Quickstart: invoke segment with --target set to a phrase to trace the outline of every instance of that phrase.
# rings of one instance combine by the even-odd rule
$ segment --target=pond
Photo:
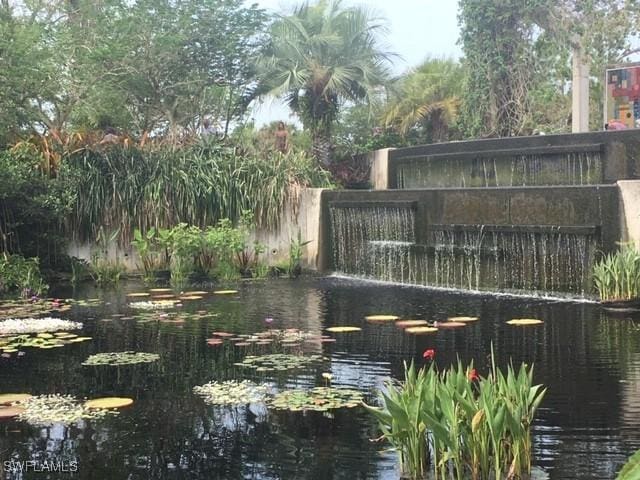
[[[271,384],[276,390],[325,386],[328,372],[333,386],[361,390],[367,403],[375,402],[377,391],[388,377],[402,378],[404,360],[423,362],[422,351],[435,348],[438,366],[473,360],[480,374],[486,374],[492,343],[500,364],[526,362],[535,364],[535,381],[549,387],[534,427],[535,463],[553,479],[612,479],[630,454],[640,448],[640,320],[607,314],[594,303],[469,294],[362,282],[334,277],[306,277],[298,279],[243,282],[233,287],[239,292],[183,301],[182,306],[160,311],[133,310],[128,304],[145,298],[128,298],[125,293],[146,291],[141,283],[127,282],[118,291],[98,291],[88,286],[73,293],[79,299],[100,298],[100,302],[78,303],[58,316],[85,323],[77,333],[92,339],[51,349],[26,348],[26,355],[0,359],[0,393],[68,394],[81,398],[112,396],[132,397],[136,402],[115,416],[79,422],[71,426],[35,427],[16,420],[0,422],[0,462],[50,459],[77,463],[76,478],[117,479],[186,478],[257,479],[397,479],[397,460],[386,444],[370,441],[379,435],[375,422],[362,407],[337,409],[329,412],[288,412],[254,404],[248,407],[211,406],[193,392],[193,387],[215,380],[248,379]],[[481,319],[460,329],[442,330],[435,335],[416,336],[405,333],[392,323],[367,323],[364,316],[385,313],[408,319],[446,320],[450,316],[477,316]],[[295,327],[312,335],[302,343],[274,348],[274,344],[226,340],[221,344],[207,345],[215,330],[239,335]],[[294,370],[244,368],[238,364],[249,355],[261,355],[278,350],[325,357]],[[158,353],[159,361],[115,367],[82,365],[92,353],[125,351]],[[504,323],[511,318],[541,318],[545,323],[535,327],[514,327]],[[5,474],[6,478],[71,478],[69,473]],[[360,332],[327,333],[328,326],[361,326]],[[321,335],[330,335],[336,342],[320,342]],[[51,293],[60,296],[72,296],[60,289]]]

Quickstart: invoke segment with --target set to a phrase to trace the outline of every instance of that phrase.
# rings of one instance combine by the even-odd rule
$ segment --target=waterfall
[[[462,188],[535,186],[540,185],[587,185],[600,183],[602,179],[602,152],[598,150],[561,153],[533,153],[505,155],[478,154],[474,157],[456,158],[440,158],[440,155],[398,160],[396,175],[397,188],[402,189],[427,188],[445,188],[449,187]]]
[[[382,206],[352,206],[330,207],[330,222],[332,237],[334,270],[342,274],[391,282],[473,290],[522,291],[539,293],[560,292],[583,295],[590,291],[591,268],[597,243],[594,233],[588,230],[578,231],[541,226],[429,225],[424,243],[416,243],[415,211],[410,207]]]
[[[408,280],[410,246],[415,243],[415,212],[411,207],[356,207],[350,208],[334,207],[330,209],[330,218],[333,235],[333,257],[335,269],[339,272],[404,283]]]

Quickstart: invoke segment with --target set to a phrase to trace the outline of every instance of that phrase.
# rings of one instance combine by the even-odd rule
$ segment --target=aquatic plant
[[[635,454],[631,456],[627,462],[623,467],[616,478],[616,480],[636,480],[640,478],[640,449]]]
[[[179,300],[154,300],[150,301],[143,301],[133,302],[129,303],[129,307],[134,309],[147,310],[156,310],[161,309],[174,308],[179,302]]]
[[[259,372],[283,371],[303,368],[327,360],[326,358],[320,355],[311,355],[307,356],[286,354],[275,353],[259,356],[246,356],[242,362],[235,363],[234,365],[247,368],[251,368]]]
[[[614,253],[610,253],[606,255],[595,264],[593,268],[593,275],[595,286],[602,301],[614,301],[640,299],[640,252],[632,245],[625,244],[621,246],[620,250]]]
[[[3,358],[9,358],[14,352],[19,356],[24,355],[23,348],[29,348],[50,349],[64,346],[70,344],[83,342],[91,339],[91,337],[80,337],[75,334],[58,332],[54,334],[47,333],[31,334],[23,334],[12,336],[0,337],[0,348]]]
[[[206,403],[213,405],[240,405],[254,403],[263,403],[269,392],[269,386],[266,384],[257,384],[247,380],[241,381],[231,380],[229,381],[219,382],[213,381],[193,388],[193,392],[202,397]]]
[[[492,369],[487,377],[481,377],[471,365],[465,368],[460,363],[440,373],[432,362],[428,368],[416,369],[413,363],[409,366],[405,365],[405,382],[389,382],[381,394],[382,408],[366,406],[377,419],[385,439],[398,451],[403,472],[413,478],[423,478],[429,469],[433,468],[434,478],[476,479],[480,480],[501,479],[505,473],[511,478],[519,478],[530,473],[532,456],[531,434],[530,430],[533,419],[546,391],[541,385],[532,386],[532,369],[523,364],[517,372],[509,365],[506,374],[496,368],[492,353]]]
[[[345,408],[352,408],[361,405],[363,398],[363,394],[359,390],[328,387],[316,387],[309,390],[296,389],[283,391],[276,394],[268,401],[268,405],[272,408],[281,410],[298,411],[313,411],[324,412],[332,409]]]
[[[87,358],[82,364],[86,366],[93,366],[108,365],[112,366],[131,365],[145,363],[151,363],[160,359],[159,355],[151,353],[127,351],[122,352],[110,352],[94,354]]]
[[[31,318],[17,319],[11,318],[0,321],[0,334],[16,334],[29,333],[52,332],[67,330],[73,330],[82,328],[82,323],[49,317],[43,318]]]
[[[53,394],[36,396],[15,403],[12,405],[25,409],[18,415],[18,419],[35,426],[50,426],[57,423],[64,424],[71,424],[76,423],[82,420],[103,418],[108,415],[118,414],[115,411],[101,408],[91,408],[86,406],[84,402],[70,395],[65,395]]]

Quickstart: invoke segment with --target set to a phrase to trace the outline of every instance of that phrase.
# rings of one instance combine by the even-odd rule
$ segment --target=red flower
[[[475,368],[469,371],[468,376],[469,381],[473,382],[474,381],[479,380],[480,377],[479,376]]]
[[[423,358],[429,360],[433,360],[435,356],[435,350],[433,349],[428,349],[423,352]]]

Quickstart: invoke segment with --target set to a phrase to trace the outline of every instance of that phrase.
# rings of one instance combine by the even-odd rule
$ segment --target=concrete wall
[[[544,151],[545,147],[552,150],[565,149],[570,152],[572,146],[581,147],[598,145],[603,151],[602,183],[613,183],[622,179],[640,179],[640,130],[626,130],[624,131],[606,131],[586,133],[488,139],[434,144],[398,149],[389,152],[388,179],[388,188],[398,188],[396,183],[398,166],[408,162],[417,162],[430,156],[436,156],[443,161],[447,162],[447,156],[462,157],[470,161],[483,156],[491,156],[492,152],[510,150],[515,153],[529,149]]]
[[[261,259],[271,265],[288,261],[290,239],[297,239],[300,230],[302,241],[311,241],[303,249],[303,267],[312,270],[317,269],[319,253],[319,247],[321,231],[320,219],[321,207],[321,197],[323,189],[319,188],[301,189],[296,197],[287,202],[283,210],[277,231],[270,231],[261,229],[255,232],[254,238],[267,246],[266,250]],[[125,264],[128,270],[133,271],[139,270],[140,260],[132,248],[118,248],[115,244],[111,244],[108,253],[109,259],[116,259]],[[89,261],[95,245],[88,243],[81,244],[76,242],[70,242],[67,254]]]
[[[621,213],[621,226],[623,234],[621,239],[625,242],[630,242],[635,243],[636,247],[640,247],[640,181],[630,180],[625,180],[617,182],[620,191]]]

